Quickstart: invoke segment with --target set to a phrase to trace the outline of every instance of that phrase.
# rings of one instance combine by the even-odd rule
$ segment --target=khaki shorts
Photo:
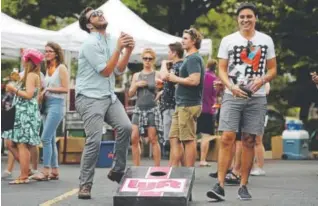
[[[171,127],[169,135],[170,138],[177,138],[181,141],[193,140],[196,138],[197,118],[200,116],[202,108],[200,104],[196,106],[185,107],[183,106],[179,107],[177,106],[175,111],[172,117],[172,120]]]

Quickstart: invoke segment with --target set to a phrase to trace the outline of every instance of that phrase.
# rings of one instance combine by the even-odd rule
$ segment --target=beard
[[[92,25],[98,30],[105,30],[107,27],[108,23],[106,22],[104,23],[96,23]]]

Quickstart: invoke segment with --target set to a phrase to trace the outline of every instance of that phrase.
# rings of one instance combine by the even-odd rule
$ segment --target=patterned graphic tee
[[[238,31],[223,38],[220,45],[218,53],[218,58],[224,59],[228,59],[228,73],[233,84],[247,84],[248,80],[254,77],[263,77],[266,73],[266,60],[271,59],[275,57],[275,50],[273,41],[271,37],[263,33],[256,31],[254,36],[249,40],[245,39]],[[266,96],[265,87],[263,86],[252,96]],[[225,92],[231,95],[231,90],[230,92],[227,88]]]

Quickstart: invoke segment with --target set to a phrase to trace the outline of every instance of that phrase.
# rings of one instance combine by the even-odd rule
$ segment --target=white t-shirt
[[[233,33],[223,38],[220,45],[218,53],[218,58],[224,59],[228,59],[228,74],[232,76],[236,76],[237,82],[233,82],[232,78],[229,79],[234,83],[239,83],[245,82],[249,78],[265,76],[266,72],[266,60],[276,57],[274,45],[273,41],[271,37],[263,33],[256,31],[254,36],[249,40],[245,38],[238,32]],[[266,86],[262,86],[253,96],[266,96],[265,87]],[[225,93],[232,94],[230,90],[226,88]]]

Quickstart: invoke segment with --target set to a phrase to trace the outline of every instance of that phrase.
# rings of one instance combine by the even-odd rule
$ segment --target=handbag
[[[1,131],[6,131],[11,130],[14,128],[15,116],[16,110],[16,106],[13,104],[15,96],[13,98],[9,95],[6,95],[2,101],[1,112],[1,123],[2,121],[1,127]]]
[[[13,130],[14,126],[15,119],[16,107],[14,106],[12,107],[8,110],[2,109],[1,114],[1,123],[2,121],[1,127],[1,131],[4,131]]]

